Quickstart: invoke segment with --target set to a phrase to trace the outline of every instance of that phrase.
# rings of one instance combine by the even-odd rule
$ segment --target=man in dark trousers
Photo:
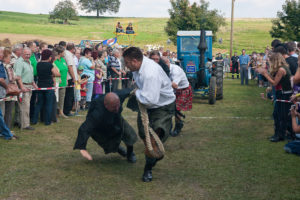
[[[238,57],[236,52],[235,52],[231,59],[232,67],[232,79],[234,79],[234,74],[236,73],[237,75],[238,80],[239,78],[239,68],[238,64],[239,56]]]
[[[117,91],[114,93],[110,93],[101,96],[96,99],[92,102],[87,115],[86,120],[80,127],[78,131],[78,135],[77,139],[75,143],[74,149],[79,149],[82,156],[89,160],[92,160],[92,156],[88,152],[86,149],[87,142],[90,136],[104,149],[105,154],[117,152],[121,155],[127,158],[128,162],[135,163],[136,161],[136,157],[133,151],[133,145],[137,140],[137,136],[134,130],[128,123],[121,115],[122,109],[122,104],[124,101],[130,94],[131,89],[125,89],[123,90]],[[121,140],[125,143],[127,147],[127,151],[120,146]]]

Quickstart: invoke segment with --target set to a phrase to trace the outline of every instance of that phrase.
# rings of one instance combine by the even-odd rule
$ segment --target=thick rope
[[[141,115],[142,123],[144,128],[145,136],[145,142],[146,148],[151,156],[151,157],[159,159],[163,157],[165,153],[164,147],[160,139],[153,129],[149,126],[149,119],[146,107],[138,101],[138,104]],[[152,136],[157,145],[158,148],[157,151],[155,151],[152,145],[151,139],[151,135]]]

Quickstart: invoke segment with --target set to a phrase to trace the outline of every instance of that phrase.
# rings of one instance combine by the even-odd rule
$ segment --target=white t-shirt
[[[170,75],[172,82],[176,83],[178,85],[178,89],[183,89],[189,87],[189,82],[184,71],[183,70],[180,66],[174,64],[170,64]]]

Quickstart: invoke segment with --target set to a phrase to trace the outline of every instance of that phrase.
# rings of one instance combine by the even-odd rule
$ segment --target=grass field
[[[27,39],[43,39],[52,43],[56,43],[62,39],[79,43],[80,40],[85,39],[107,39],[113,37],[114,27],[119,20],[125,27],[129,22],[133,22],[138,33],[138,35],[135,40],[135,45],[142,47],[148,44],[160,44],[175,51],[176,47],[172,45],[168,47],[166,43],[168,37],[164,31],[168,18],[111,18],[107,17],[98,19],[93,17],[80,17],[80,21],[72,21],[72,25],[53,24],[48,22],[48,15],[37,15],[0,11],[0,39],[6,37],[10,38],[14,42],[21,41]],[[234,46],[234,50],[239,52],[244,48],[249,52],[256,51],[263,52],[265,47],[269,45],[272,39],[269,34],[269,31],[271,27],[271,19],[236,19],[235,23]],[[223,44],[214,43],[214,52],[229,52],[230,36],[230,23],[227,19],[227,25],[220,30],[217,37],[223,39]],[[125,38],[121,39],[123,44],[128,44],[128,40]]]
[[[299,157],[287,154],[283,150],[284,142],[273,144],[268,141],[267,137],[273,134],[273,121],[271,120],[272,106],[270,102],[260,98],[260,93],[264,91],[252,82],[250,87],[241,86],[237,80],[225,80],[224,91],[224,100],[218,101],[216,105],[208,105],[206,99],[195,99],[192,112],[188,112],[183,133],[178,137],[169,139],[165,145],[166,153],[165,159],[158,164],[153,171],[154,179],[151,183],[141,183],[141,177],[144,164],[143,143],[139,140],[135,147],[138,160],[137,164],[128,164],[126,160],[115,154],[105,155],[93,140],[89,140],[88,148],[95,160],[90,162],[83,159],[78,151],[73,151],[72,148],[77,135],[77,129],[84,120],[84,116],[71,118],[62,120],[58,123],[46,128],[42,125],[37,125],[35,131],[29,132],[15,130],[16,134],[21,137],[19,141],[12,141],[0,140],[0,199],[12,200],[19,199],[47,199],[52,200],[59,199],[99,199],[104,200],[119,199],[126,200],[141,199],[178,200],[186,199],[197,200],[201,199],[208,200],[222,199],[227,200],[269,199],[276,200],[285,200],[300,199],[300,179],[299,170],[300,166]],[[126,109],[123,115],[136,130],[136,114]]]

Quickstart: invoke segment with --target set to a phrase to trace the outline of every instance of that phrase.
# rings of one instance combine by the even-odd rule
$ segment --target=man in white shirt
[[[125,51],[123,55],[126,67],[128,67],[133,73],[133,77],[138,88],[135,93],[137,100],[142,104],[146,106],[148,113],[149,120],[151,128],[157,133],[162,142],[165,142],[168,138],[172,123],[172,118],[175,112],[175,96],[172,88],[172,84],[169,78],[160,66],[152,60],[144,56],[140,49],[135,47],[131,47]],[[142,178],[144,182],[148,182],[152,181],[152,169],[158,160],[150,157],[146,155],[146,163],[143,176]],[[141,139],[145,140],[145,136],[144,129],[141,118],[141,114],[139,112],[138,117],[138,128]]]
[[[72,43],[68,43],[66,47],[65,55],[65,59],[68,66],[68,75],[67,73],[68,86],[73,86],[76,81],[78,81],[77,67],[76,66],[74,58],[75,56],[75,45]],[[73,87],[69,87],[65,89],[67,90],[66,91],[64,105],[64,109],[63,111],[66,116],[72,116],[71,111],[73,107],[74,99],[74,89]]]
[[[170,133],[172,137],[178,136],[181,131],[183,127],[184,123],[182,119],[185,116],[180,112],[183,111],[188,111],[192,109],[192,104],[193,94],[192,89],[185,73],[181,67],[177,65],[173,64],[170,64],[170,60],[166,57],[162,57],[162,60],[169,66],[170,70],[170,77],[172,82],[172,86],[175,91],[176,95],[176,107],[175,122],[176,122],[174,130]]]

